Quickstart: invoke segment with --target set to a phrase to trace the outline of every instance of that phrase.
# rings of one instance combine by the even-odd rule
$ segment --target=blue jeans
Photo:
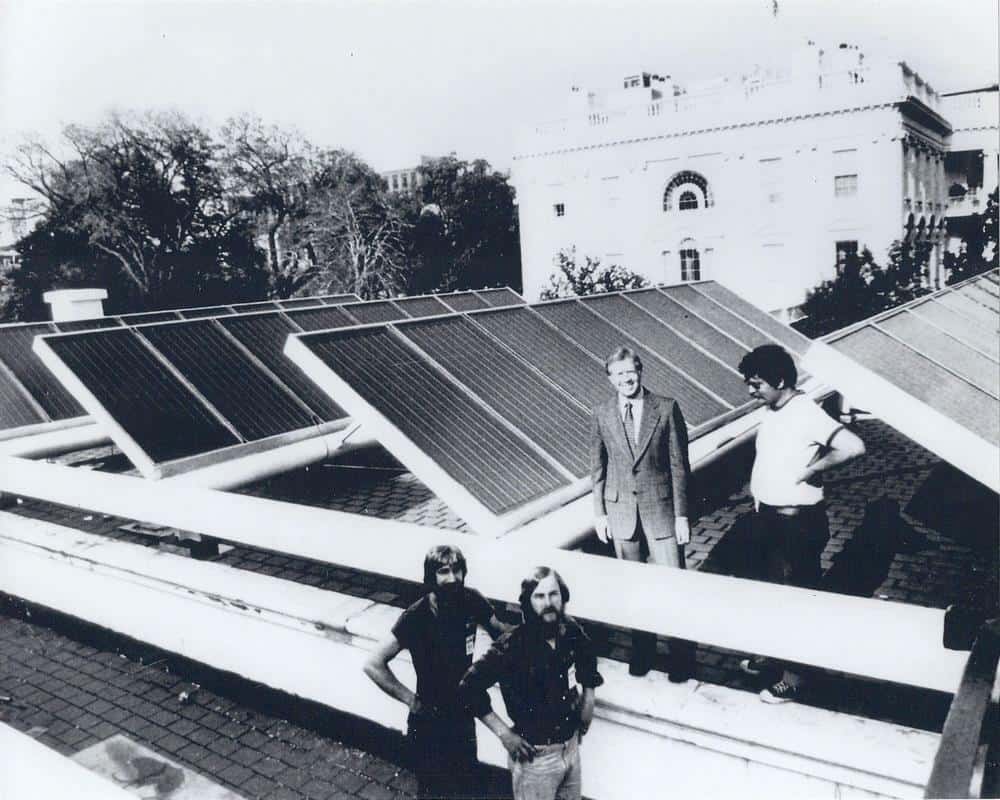
[[[564,743],[536,746],[536,755],[532,761],[515,762],[510,757],[508,761],[511,774],[514,800],[580,800],[582,787],[580,755],[579,754],[579,735],[577,734]]]

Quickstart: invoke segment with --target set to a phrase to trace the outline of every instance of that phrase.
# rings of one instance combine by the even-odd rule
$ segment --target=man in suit
[[[611,539],[617,558],[639,562],[644,543],[651,563],[684,569],[683,547],[691,538],[687,514],[687,490],[690,473],[687,430],[679,405],[674,399],[655,394],[642,387],[642,363],[636,352],[624,347],[616,349],[605,361],[606,373],[617,396],[596,408],[592,416],[592,445],[591,458],[595,528],[602,543]],[[680,683],[691,677],[695,661],[692,643],[669,639],[670,655],[669,679]],[[655,635],[633,631],[633,654],[629,673],[641,676],[650,670],[655,656]]]

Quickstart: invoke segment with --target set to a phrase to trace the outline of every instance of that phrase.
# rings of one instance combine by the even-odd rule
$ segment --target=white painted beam
[[[613,625],[634,628],[899,683],[953,692],[960,678],[965,656],[942,648],[943,611],[749,581],[691,571],[666,571],[653,565],[627,562],[537,546],[531,541],[504,542],[398,522],[189,487],[158,485],[132,477],[79,470],[52,464],[10,459],[0,460],[0,490],[124,517],[176,527],[225,540],[419,582],[423,555],[431,545],[458,542],[467,555],[478,584],[490,598],[515,601],[520,580],[538,563],[557,567],[582,599],[574,605],[579,616]]]
[[[1,589],[204,663],[400,730],[404,727],[406,708],[382,695],[362,673],[364,659],[399,615],[399,609],[209,562],[199,562],[37,521],[3,515],[0,537]],[[899,797],[919,797],[929,772],[938,739],[937,735],[795,704],[778,707],[762,705],[754,695],[709,685],[673,685],[657,672],[639,680],[628,676],[623,664],[602,660],[600,668],[607,682],[599,691],[595,724],[583,743],[585,793],[607,799],[653,796],[665,770],[674,776],[671,789],[683,797],[739,793],[741,797],[808,796],[839,798],[860,792]],[[504,756],[494,737],[480,728],[480,759],[502,765]],[[601,586],[572,584],[574,595],[571,611],[601,592]],[[393,664],[402,680],[412,686],[413,671],[404,655]],[[477,561],[471,565],[472,583],[483,590],[487,569]]]

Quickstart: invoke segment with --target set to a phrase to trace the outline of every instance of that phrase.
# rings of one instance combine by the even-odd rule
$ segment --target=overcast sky
[[[256,112],[269,122],[298,127],[316,145],[352,148],[379,170],[409,166],[422,154],[456,152],[463,157],[483,156],[502,169],[510,166],[512,132],[519,124],[559,117],[570,85],[598,88],[616,85],[624,74],[642,69],[670,74],[681,82],[750,68],[759,60],[774,61],[786,44],[811,38],[825,46],[850,41],[873,55],[891,55],[906,61],[940,91],[982,86],[997,81],[997,0],[779,0],[775,16],[771,0],[609,0],[598,2],[480,0],[335,2],[272,0],[227,0],[188,2],[0,0],[0,150],[8,150],[26,130],[53,137],[66,122],[95,123],[110,109],[178,109],[212,128],[241,110]],[[11,184],[0,182],[0,202],[19,192]]]

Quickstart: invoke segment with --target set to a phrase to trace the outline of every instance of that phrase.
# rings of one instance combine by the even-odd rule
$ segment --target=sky
[[[177,109],[212,129],[233,115],[252,111],[269,123],[298,129],[317,146],[351,148],[379,170],[412,166],[421,156],[455,152],[462,158],[484,157],[501,170],[511,165],[513,133],[520,125],[560,118],[570,87],[613,88],[624,75],[644,69],[687,81],[751,69],[755,63],[777,61],[790,44],[815,39],[819,45],[858,44],[870,56],[886,55],[906,61],[939,91],[978,87],[998,81],[997,1],[981,0],[776,0],[743,0],[606,0],[599,2],[556,0],[368,0],[364,2],[305,0],[115,0],[0,0],[0,153],[7,153],[29,132],[53,142],[66,123],[96,124],[110,111]],[[24,192],[0,177],[0,204]]]

